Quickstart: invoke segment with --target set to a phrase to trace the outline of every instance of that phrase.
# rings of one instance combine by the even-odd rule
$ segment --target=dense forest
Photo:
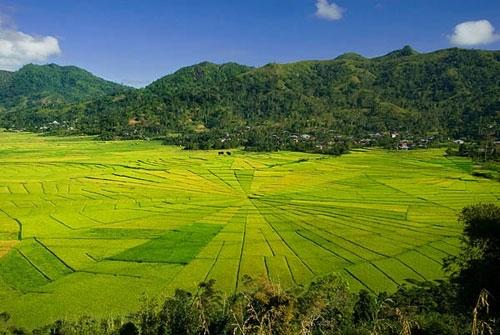
[[[500,292],[500,208],[492,204],[479,204],[464,208],[459,215],[459,222],[464,228],[461,254],[444,260],[445,269],[449,276],[447,280],[436,282],[413,282],[394,293],[352,292],[343,278],[333,274],[316,280],[306,287],[299,287],[291,291],[283,291],[278,284],[262,279],[245,278],[245,289],[229,298],[214,288],[214,281],[201,283],[197,292],[193,293],[177,289],[174,295],[163,300],[145,299],[141,310],[126,317],[99,321],[85,315],[79,321],[61,320],[33,332],[33,334],[70,335],[118,334],[122,335],[243,334],[276,335],[297,334],[338,334],[423,335],[500,334],[500,303],[498,299]],[[8,313],[0,313],[0,334],[29,334],[25,330],[6,325],[9,318]]]
[[[218,65],[206,62],[181,69],[156,81],[142,89],[130,89],[102,81],[79,69],[28,65],[15,73],[0,73],[0,126],[12,129],[42,130],[63,133],[67,132],[99,135],[103,138],[163,138],[169,143],[185,145],[189,148],[219,148],[242,145],[257,149],[282,149],[305,150],[312,145],[320,151],[342,152],[346,140],[356,139],[379,144],[397,134],[399,140],[425,141],[436,138],[494,139],[498,137],[500,105],[500,51],[450,49],[422,54],[408,46],[381,57],[368,59],[352,52],[327,61],[306,61],[289,64],[268,64],[258,69],[233,63]]]
[[[129,88],[99,78],[86,71],[73,66],[60,66],[53,64],[42,66],[30,64],[23,67],[16,72],[0,71],[0,117],[2,126],[9,128],[35,130],[45,130],[50,123],[61,119],[64,114],[68,113],[70,105],[130,90]]]

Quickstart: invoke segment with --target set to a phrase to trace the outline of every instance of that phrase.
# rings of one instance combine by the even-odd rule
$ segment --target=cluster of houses
[[[62,121],[62,123],[55,120],[53,121],[48,123],[44,125],[39,127],[38,129],[43,132],[46,131],[52,131],[58,129],[65,129],[71,131],[75,130],[75,128],[74,127],[69,125],[67,121]]]

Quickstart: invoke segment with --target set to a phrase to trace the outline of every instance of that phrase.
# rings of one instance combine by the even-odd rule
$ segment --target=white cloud
[[[33,36],[3,25],[0,19],[0,69],[5,70],[15,70],[21,66],[33,62],[41,62],[45,61],[52,56],[59,55],[61,51],[58,40],[54,37],[50,36]]]
[[[489,44],[494,42],[500,40],[500,35],[495,33],[495,29],[492,25],[488,20],[481,20],[477,21],[469,21],[458,24],[455,28],[453,34],[449,37],[450,41],[453,45],[462,46],[472,46]]]
[[[339,6],[333,2],[330,3],[329,0],[317,0],[316,5],[317,10],[316,12],[316,16],[323,19],[332,20],[339,20],[341,19],[343,15],[344,9]]]

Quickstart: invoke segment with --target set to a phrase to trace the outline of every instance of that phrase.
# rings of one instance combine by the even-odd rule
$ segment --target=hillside
[[[59,66],[54,64],[46,65],[37,65],[29,64],[14,72],[1,71],[0,76],[0,110],[4,110],[0,117],[5,127],[13,124],[17,127],[26,128],[36,127],[51,119],[65,112],[65,108],[70,104],[78,103],[128,90],[127,87],[101,79],[82,69],[72,66]]]
[[[235,144],[249,141],[248,134],[242,136],[242,129],[255,129],[260,138],[280,132],[305,133],[330,133],[360,137],[376,132],[397,131],[418,135],[437,134],[453,137],[477,137],[486,134],[495,135],[500,107],[500,51],[449,49],[425,54],[416,52],[409,46],[380,57],[370,59],[351,53],[326,61],[306,61],[289,64],[269,64],[257,69],[233,63],[218,65],[207,62],[185,68],[160,79],[143,89],[112,94],[85,104],[75,104],[62,110],[44,111],[55,115],[83,133],[103,135],[107,137],[141,137],[164,136],[169,133],[192,134],[197,137],[203,136],[202,141],[218,141],[223,133],[235,134],[232,138],[243,136]],[[22,120],[16,126],[37,125],[38,110],[30,118]]]

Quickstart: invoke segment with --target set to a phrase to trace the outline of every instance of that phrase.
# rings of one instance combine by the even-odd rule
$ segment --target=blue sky
[[[251,0],[243,1],[151,0],[0,0],[0,68],[13,69],[28,61],[77,65],[107,79],[136,86],[142,86],[181,67],[207,60],[219,63],[231,61],[257,66],[272,62],[288,62],[307,59],[329,59],[351,50],[370,57],[384,54],[408,44],[423,52],[455,46],[500,49],[500,1],[496,0]],[[27,40],[38,43],[32,50],[17,49],[16,54],[2,50],[2,39],[9,43],[13,40]],[[460,23],[474,21],[460,28],[453,37],[455,27]]]

